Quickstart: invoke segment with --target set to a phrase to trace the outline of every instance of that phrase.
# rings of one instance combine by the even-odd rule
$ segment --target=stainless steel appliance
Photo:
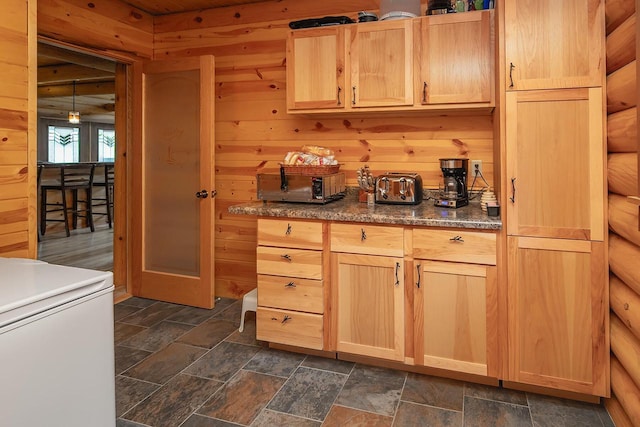
[[[257,194],[258,198],[264,201],[274,201],[323,204],[344,197],[345,193],[345,173],[336,173],[324,175],[308,175],[286,174],[282,168],[280,174],[257,174]]]
[[[375,203],[401,204],[417,204],[421,203],[423,194],[422,179],[420,175],[416,173],[393,172],[389,172],[376,178],[375,193]]]
[[[435,205],[445,207],[456,208],[468,205],[467,175],[468,165],[468,159],[456,158],[449,158],[447,159],[440,159],[440,165],[443,175],[443,182],[444,186],[439,190],[439,196],[435,201]]]

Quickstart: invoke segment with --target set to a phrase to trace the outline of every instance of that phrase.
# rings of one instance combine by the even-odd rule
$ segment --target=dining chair
[[[91,163],[69,163],[59,165],[59,182],[42,182],[40,186],[41,194],[41,210],[40,233],[45,236],[47,222],[64,222],[66,237],[70,236],[69,216],[71,215],[71,222],[73,229],[77,228],[78,218],[84,218],[91,231],[95,231],[92,215],[92,193],[95,165]],[[49,202],[49,193],[58,193],[60,200]],[[62,218],[49,215],[57,212],[62,212]],[[71,193],[72,202],[70,206],[67,199],[68,193]],[[84,193],[84,198],[79,198],[79,194]]]

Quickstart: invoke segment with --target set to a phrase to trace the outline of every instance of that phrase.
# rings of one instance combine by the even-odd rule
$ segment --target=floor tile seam
[[[389,415],[383,414],[360,408],[356,408],[340,403],[334,403],[330,406],[333,408],[335,406],[341,407],[358,411],[374,415],[379,416],[390,418],[392,418],[392,426],[395,419],[395,415],[396,415],[395,411],[393,415]],[[397,413],[397,408],[396,411]],[[326,420],[326,415],[325,418]]]
[[[405,403],[417,405],[445,411],[457,413],[463,413],[464,406],[464,402],[463,404],[463,408],[461,410],[457,410],[449,408],[433,405],[422,403],[405,400],[401,399],[399,403],[403,402]],[[397,413],[397,408],[396,411]]]
[[[147,424],[141,423],[134,421],[128,419],[122,418],[122,416],[118,417],[115,419],[120,419],[124,421],[131,422],[136,424],[136,427],[138,426],[147,427],[154,427],[154,426]]]
[[[265,406],[260,412],[259,415],[266,410],[267,411],[273,412],[279,414],[309,421],[322,423],[323,421],[295,414],[292,414],[280,411],[274,409],[270,409]],[[255,421],[255,419],[254,419],[250,425],[252,425]],[[258,418],[257,416],[256,419]]]
[[[126,316],[124,319],[113,322],[115,323],[119,323],[132,326],[138,326],[147,329],[148,329],[152,326],[146,326],[128,322],[126,322],[123,320],[130,316]],[[132,313],[133,316],[136,313]]]
[[[409,375],[405,375],[404,381],[400,393],[400,397],[397,402],[395,408],[392,418],[392,426],[394,425],[398,411],[400,405],[403,400],[402,399],[402,398],[407,381],[409,377]]]
[[[155,385],[161,387],[165,385],[167,383],[157,383],[139,378],[128,375],[126,375],[126,371],[118,375],[119,376],[126,378],[132,379],[143,382],[148,384]],[[167,382],[168,382],[176,376],[172,376]]]
[[[258,413],[251,421],[249,425],[253,424],[258,417],[266,410],[267,410],[269,406],[275,398],[291,379],[295,373],[295,370],[282,384],[269,400]],[[279,378],[284,378],[273,375],[270,375]],[[305,357],[300,363],[307,359]],[[237,371],[239,372],[245,369],[244,368]],[[253,372],[255,371],[246,370],[245,371]],[[269,375],[268,373],[264,375]],[[268,409],[271,410],[273,409]],[[291,415],[293,414],[288,414]]]
[[[305,366],[301,364],[301,365],[298,366],[298,368],[303,368],[318,371],[345,376],[348,378],[350,374],[346,374],[339,372],[334,371],[326,369],[319,368],[315,367]],[[303,360],[302,364],[304,362]]]
[[[139,423],[138,422],[124,417],[144,402],[151,398],[154,395],[162,389],[162,385],[159,386],[161,387],[159,387],[138,402],[118,417],[124,420],[135,422],[139,424],[147,426],[147,424]],[[158,384],[152,383],[153,384],[157,385]],[[148,427],[152,427],[154,426],[150,426]]]
[[[197,415],[197,416],[206,418],[210,420],[216,421],[220,421],[234,425],[234,426],[245,427],[243,424],[239,424],[232,422],[213,417],[209,417],[209,416],[203,414],[199,414],[194,411],[193,413],[189,414],[189,416],[178,426],[180,427],[184,426],[184,425],[192,416]]]
[[[499,403],[513,406],[526,408],[530,410],[530,406],[526,405],[516,404],[518,403],[507,402],[500,400],[492,399],[484,397],[468,395],[464,395],[464,398],[468,397],[471,398],[487,401]]]
[[[343,405],[337,405],[336,402],[338,398],[341,394],[343,391],[346,384],[356,365],[355,362],[350,372],[346,377],[345,381],[342,384],[339,391],[336,394],[329,408],[329,410],[322,420],[319,422],[323,423],[326,419],[327,415],[330,413],[333,406],[340,406],[347,407]],[[356,408],[351,408],[354,409]]]

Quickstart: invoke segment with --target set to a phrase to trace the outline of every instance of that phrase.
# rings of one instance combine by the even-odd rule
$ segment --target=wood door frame
[[[92,56],[113,60],[116,64],[115,115],[114,125],[118,141],[116,145],[115,180],[118,184],[114,188],[114,216],[113,227],[114,234],[113,241],[113,266],[114,282],[116,289],[114,296],[115,302],[125,299],[131,295],[130,264],[129,257],[129,222],[131,184],[127,177],[131,176],[130,171],[131,165],[127,163],[127,152],[131,150],[132,138],[132,124],[130,118],[132,113],[133,93],[131,66],[134,64],[130,57],[113,53],[107,53],[99,49],[83,47],[41,36],[37,36],[38,42],[43,42],[51,45]]]

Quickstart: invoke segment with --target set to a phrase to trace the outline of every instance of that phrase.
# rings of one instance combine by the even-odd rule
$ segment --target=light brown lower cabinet
[[[515,237],[508,237],[509,264],[508,279],[509,353],[509,380],[517,382],[586,394],[605,396],[609,394],[608,298],[604,243],[579,240]]]
[[[492,266],[421,260],[415,260],[414,312],[415,364],[484,376],[496,375],[497,361],[497,288],[496,267]]]
[[[331,253],[331,263],[332,291],[338,293],[333,297],[337,304],[336,310],[337,322],[337,336],[336,351],[391,360],[404,361],[404,337],[405,333],[404,316],[404,269],[403,258],[343,253]]]

